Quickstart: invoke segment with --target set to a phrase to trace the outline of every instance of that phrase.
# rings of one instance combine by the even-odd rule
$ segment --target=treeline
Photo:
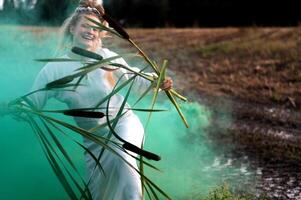
[[[169,0],[104,0],[104,6],[107,12],[125,26],[130,27],[209,27],[232,26],[248,26],[252,25],[265,26],[296,26],[301,19],[296,1],[290,0],[283,1],[261,0]],[[15,10],[7,3],[4,6],[4,11],[0,12],[0,19],[9,16],[8,19],[18,13],[19,18],[19,22],[32,24],[45,23],[56,25],[61,24],[66,17],[73,11],[79,0],[38,0],[34,10]]]
[[[107,0],[105,6],[108,12],[125,24],[130,26],[155,27],[165,26],[186,27],[196,26],[197,27],[209,27],[232,26],[249,26],[253,25],[264,26],[293,26],[298,25],[298,22],[301,21],[301,17],[297,1],[291,0],[280,1],[276,0],[194,0]]]

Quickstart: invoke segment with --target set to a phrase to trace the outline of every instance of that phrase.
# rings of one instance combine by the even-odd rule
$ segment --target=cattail
[[[61,86],[71,82],[74,80],[74,76],[70,76],[72,75],[68,76],[67,76],[56,80],[48,83],[46,84],[46,88],[50,89],[51,88],[61,87]]]
[[[148,159],[157,161],[161,160],[160,156],[159,156],[155,154],[144,150],[130,143],[126,142],[123,144],[123,148],[130,151],[142,156]]]
[[[127,40],[130,38],[128,34],[118,22],[113,19],[108,15],[106,14],[104,9],[102,5],[102,1],[100,0],[80,0],[79,5],[80,6],[85,7],[89,7],[96,8],[102,18],[109,23],[110,26],[120,34],[123,38]]]
[[[64,116],[65,115],[76,117],[80,117],[93,118],[102,118],[106,115],[104,113],[100,112],[87,111],[83,111],[75,109],[73,110],[68,110],[63,112]]]
[[[119,23],[109,16],[110,15],[105,14],[101,17],[103,17],[103,19],[107,21],[112,28],[114,28],[114,30],[116,30],[124,39],[129,40],[129,38],[130,38],[128,34]]]
[[[102,56],[93,52],[86,50],[82,48],[77,47],[73,47],[71,50],[72,52],[81,56],[91,58],[97,60],[102,60],[103,58]]]

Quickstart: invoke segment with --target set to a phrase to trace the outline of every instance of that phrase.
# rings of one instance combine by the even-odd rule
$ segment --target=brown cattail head
[[[127,150],[135,153],[144,157],[148,159],[157,161],[161,160],[160,156],[157,155],[148,151],[146,151],[130,143],[126,142],[123,144],[123,148]]]
[[[123,28],[120,24],[108,15],[106,14],[105,13],[102,17],[103,19],[107,21],[112,28],[114,28],[114,30],[116,30],[124,39],[129,40],[130,36],[129,38],[129,35]]]
[[[103,57],[102,56],[98,54],[87,50],[79,47],[72,47],[71,51],[76,54],[82,56],[89,58],[91,58],[97,60],[103,60]]]
[[[50,89],[51,88],[57,88],[62,87],[62,86],[67,84],[73,81],[74,79],[75,78],[71,75],[64,77],[53,81],[46,84],[46,88]]]
[[[104,9],[102,5],[102,1],[96,0],[80,0],[79,5],[79,7],[88,7],[97,9],[97,10],[102,18],[114,29],[125,39],[127,40],[130,38],[128,34],[122,27],[118,22],[113,19],[108,15],[106,14]]]
[[[84,111],[75,109],[71,110],[73,109],[65,111],[62,113],[65,115],[76,117],[94,118],[102,118],[106,115],[104,113],[100,112],[88,111]]]

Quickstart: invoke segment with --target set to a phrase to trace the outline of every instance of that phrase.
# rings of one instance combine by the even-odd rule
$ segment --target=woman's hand
[[[166,77],[160,86],[160,89],[167,91],[171,89],[173,85],[173,81],[170,77]]]

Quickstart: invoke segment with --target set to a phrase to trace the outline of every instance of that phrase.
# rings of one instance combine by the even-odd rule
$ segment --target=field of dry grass
[[[171,29],[129,30],[134,39],[138,41],[150,54],[159,59],[167,58],[170,62],[170,69],[177,74],[176,84],[184,91],[193,91],[210,95],[224,96],[228,96],[246,101],[268,104],[275,104],[299,110],[301,109],[301,27],[295,28],[234,28],[212,29]]]

